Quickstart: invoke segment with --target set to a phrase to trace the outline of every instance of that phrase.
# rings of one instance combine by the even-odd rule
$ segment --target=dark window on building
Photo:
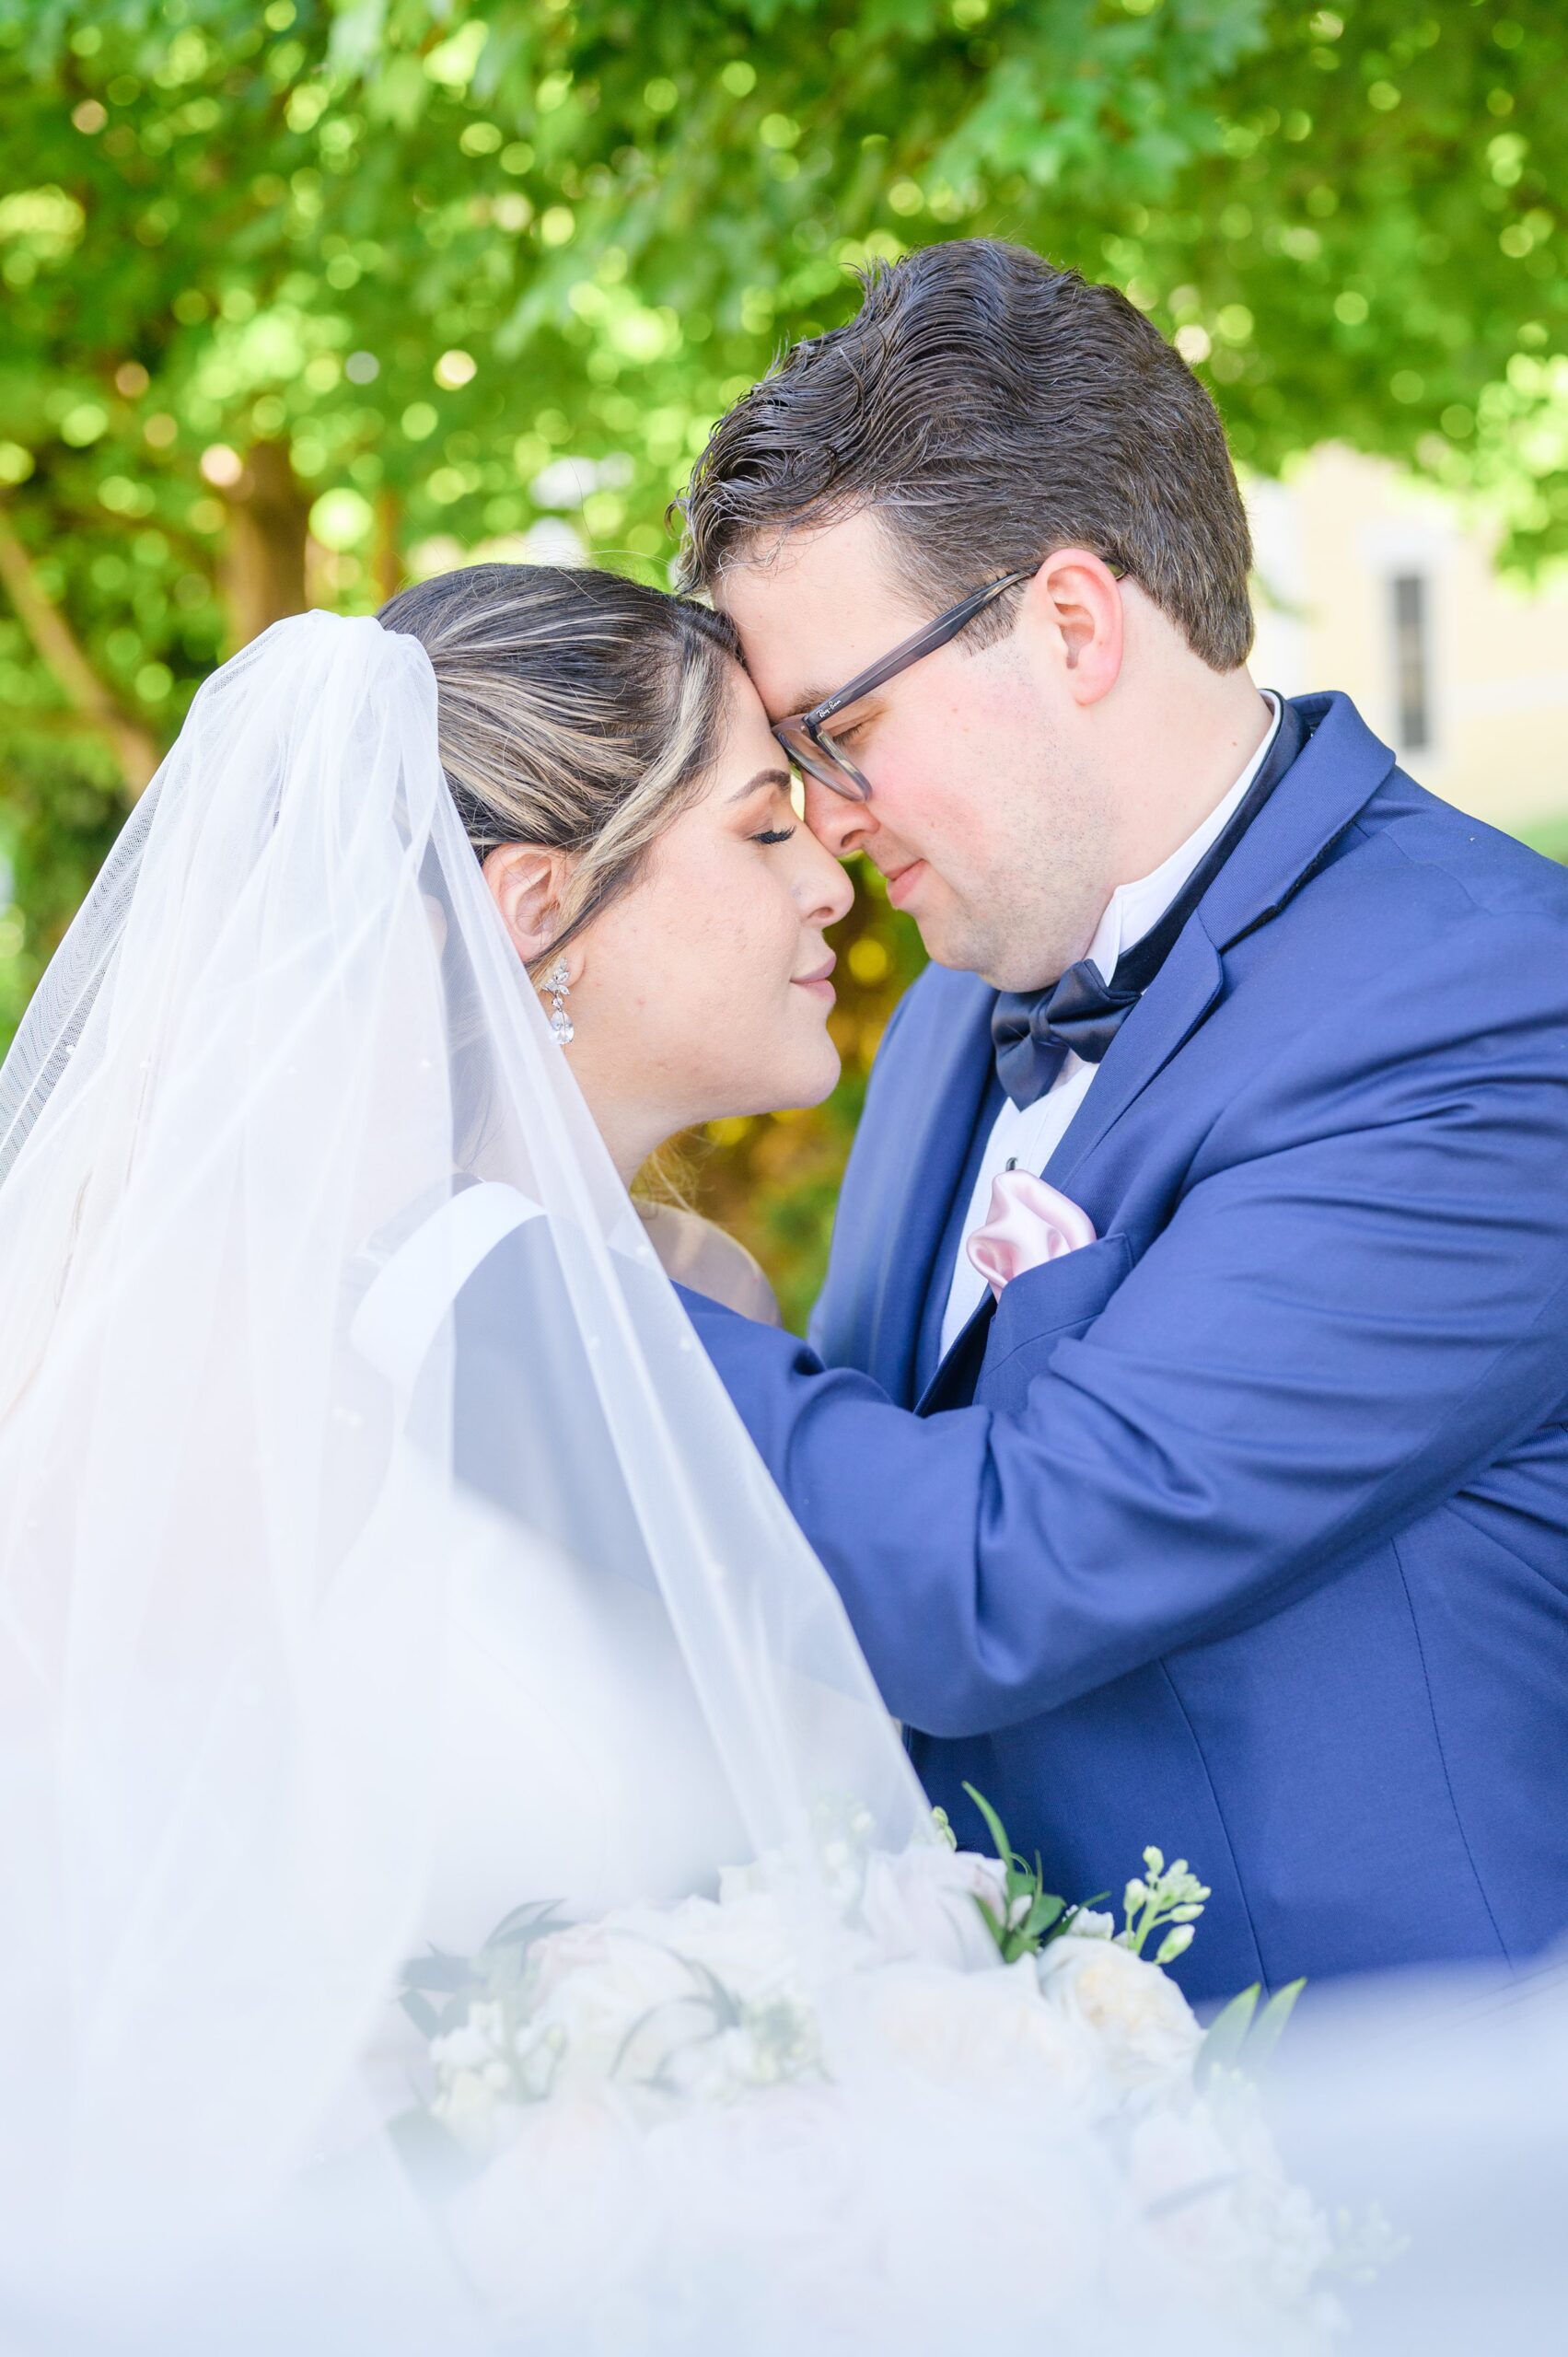
[[[1421,750],[1429,747],[1432,740],[1429,584],[1423,575],[1405,574],[1392,578],[1394,661],[1398,741],[1402,750]]]

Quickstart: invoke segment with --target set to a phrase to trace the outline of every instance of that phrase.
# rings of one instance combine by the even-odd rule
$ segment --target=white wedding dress
[[[52,964],[0,1075],[0,2298],[7,2350],[448,2351],[947,2353],[1001,2328],[1077,2351],[1157,2323],[1165,2349],[1307,2351],[1323,2343],[1324,2221],[1282,2170],[1245,2091],[1218,2107],[1193,2081],[1196,2028],[1165,1978],[1103,1938],[1077,1937],[1004,1970],[972,1898],[995,1885],[941,1843],[834,1594],[749,1446],[617,1179],[496,917],[443,784],[431,668],[412,640],[318,614],[278,625],[211,679]],[[407,1958],[475,1955],[508,1911],[537,1901],[567,1927],[449,2035],[417,2029],[392,2001]],[[409,2120],[452,2162],[438,2184],[410,2156]]]

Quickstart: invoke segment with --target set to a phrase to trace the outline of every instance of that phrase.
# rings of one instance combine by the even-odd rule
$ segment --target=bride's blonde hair
[[[575,865],[550,958],[634,879],[654,840],[693,795],[721,749],[726,682],[738,646],[730,622],[704,605],[650,588],[611,572],[488,563],[438,575],[398,594],[379,613],[382,627],[416,637],[430,657],[438,687],[438,749],[452,796],[478,857],[504,843],[523,842],[569,853]]]

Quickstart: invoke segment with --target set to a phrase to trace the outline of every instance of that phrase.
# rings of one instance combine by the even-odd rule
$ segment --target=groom
[[[896,1012],[874,1072],[809,1347],[691,1296],[696,1326],[772,1470],[830,1571],[932,1797],[981,1846],[970,1782],[1067,1895],[1118,1889],[1150,1840],[1190,1857],[1214,1893],[1182,1976],[1193,1995],[1429,1959],[1523,1959],[1568,1926],[1568,876],[1412,784],[1342,693],[1268,698],[1249,679],[1249,533],[1217,414],[1187,366],[1123,296],[1004,244],[960,240],[917,252],[874,281],[851,324],[794,351],[715,429],[688,500],[690,572],[738,622],[753,679],[805,778],[810,823],[833,851],[874,863],[935,960]],[[990,1283],[965,1248],[1002,1211]]]

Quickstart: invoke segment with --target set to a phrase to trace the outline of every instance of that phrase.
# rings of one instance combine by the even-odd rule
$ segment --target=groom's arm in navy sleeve
[[[857,1373],[827,1370],[807,1345],[689,1296],[693,1321],[775,1479],[835,1581],[891,1712],[938,1736],[992,1732],[1059,1705],[1181,1644],[1260,1617],[1442,1502],[1556,1413],[1568,1397],[1568,987],[1562,926],[1528,912],[1494,920],[1458,991],[1448,943],[1376,982],[1375,1004],[1322,1010],[1240,1088],[1213,1129],[1176,1213],[1083,1337],[1060,1341],[1016,1415],[977,1406],[917,1419]]]

